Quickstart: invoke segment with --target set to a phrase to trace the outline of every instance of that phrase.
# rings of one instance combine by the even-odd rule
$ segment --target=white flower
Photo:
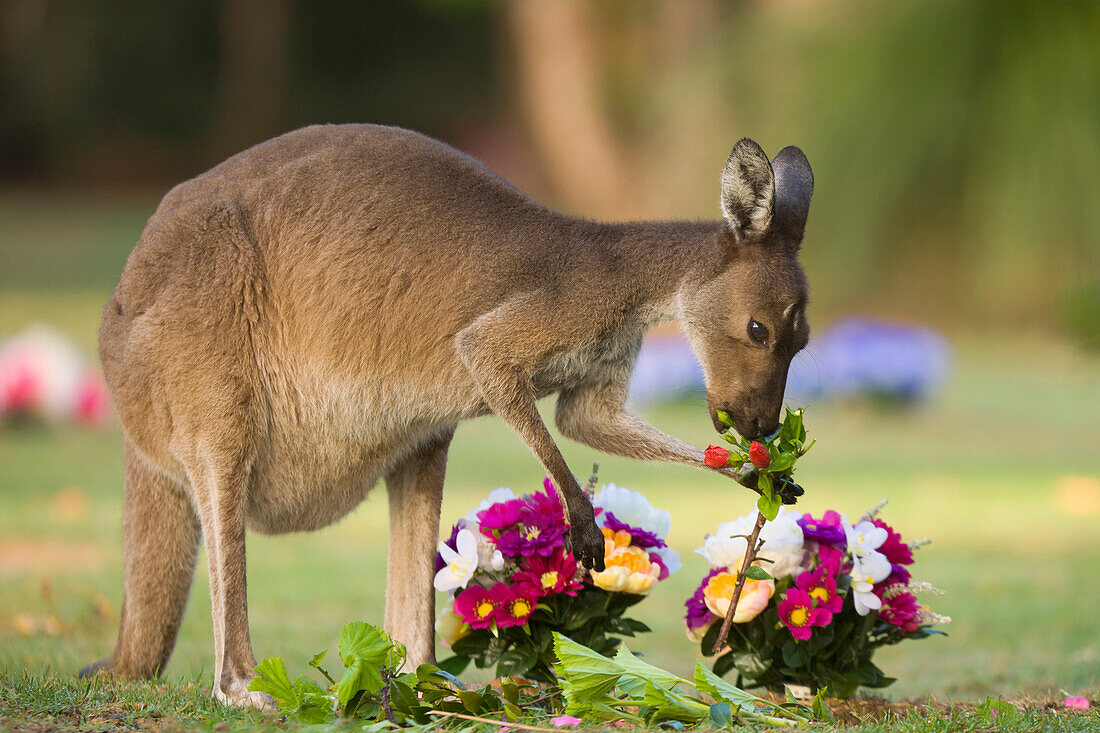
[[[502,552],[498,550],[495,550],[492,555],[490,562],[491,569],[495,571],[499,571],[503,569],[504,565],[504,558]]]
[[[666,539],[670,529],[671,521],[669,512],[654,508],[641,493],[623,487],[619,487],[612,483],[601,488],[592,501],[593,507],[601,508],[605,511],[596,520],[601,523],[607,512],[611,512],[617,520],[630,526],[650,532],[660,539]]]
[[[436,575],[434,579],[434,586],[437,590],[446,592],[465,587],[469,582],[478,566],[478,559],[477,542],[473,533],[467,529],[463,529],[458,532],[456,539],[457,552],[449,547],[445,542],[440,542],[438,550],[446,565]]]
[[[886,530],[873,524],[869,521],[863,521],[853,527],[844,518],[842,524],[846,537],[849,549],[855,557],[876,550],[886,541],[888,534]]]
[[[435,627],[445,648],[449,648],[458,640],[469,634],[472,628],[453,612],[453,597],[450,597],[437,616]]]
[[[866,550],[860,555],[853,553],[853,566],[851,574],[852,581],[851,587],[855,609],[859,615],[865,616],[872,610],[878,610],[883,602],[873,592],[874,585],[886,579],[891,574],[891,565],[885,555],[874,550]]]
[[[804,539],[802,529],[797,520],[801,515],[784,507],[779,512],[776,519],[765,524],[759,536],[763,541],[758,556],[773,562],[762,565],[772,576],[779,579],[796,573],[802,564]],[[696,553],[702,556],[715,568],[730,568],[739,572],[747,547],[747,541],[744,536],[750,535],[755,525],[756,515],[745,515],[719,525],[715,535],[708,535],[703,546],[697,549]]]

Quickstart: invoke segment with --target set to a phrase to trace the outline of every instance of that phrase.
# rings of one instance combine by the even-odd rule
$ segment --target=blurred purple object
[[[786,400],[794,404],[805,404],[822,399],[861,397],[887,398],[902,403],[918,402],[929,397],[948,375],[951,361],[951,350],[945,339],[931,329],[864,318],[850,318],[839,322],[812,337],[810,345],[795,357],[788,376]],[[636,405],[672,400],[689,395],[699,397],[705,392],[702,370],[686,338],[680,332],[663,329],[649,335],[643,344],[631,382],[630,403]]]
[[[951,350],[944,338],[928,328],[861,318],[851,318],[836,323],[811,340],[811,344],[794,359],[788,378],[786,397],[789,402],[804,403],[821,398],[877,397],[904,402],[917,402],[926,398],[946,379],[950,368]]]

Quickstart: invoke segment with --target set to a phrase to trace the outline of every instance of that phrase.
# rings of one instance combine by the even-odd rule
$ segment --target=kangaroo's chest
[[[532,376],[532,382],[538,395],[542,396],[587,382],[612,380],[628,376],[635,362],[645,330],[644,325],[631,323],[616,331],[591,340],[573,348],[554,353]]]

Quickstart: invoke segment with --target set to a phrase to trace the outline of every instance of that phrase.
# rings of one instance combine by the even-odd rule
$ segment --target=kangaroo
[[[602,569],[604,546],[592,509],[536,409],[536,400],[557,393],[556,422],[563,435],[608,453],[706,468],[703,451],[664,434],[624,409],[629,378],[646,330],[660,321],[679,320],[704,366],[709,414],[719,432],[718,410],[728,411],[741,435],[755,438],[776,430],[790,359],[808,340],[806,281],[797,259],[812,192],[812,172],[801,150],[788,146],[773,161],[749,138],[737,142],[721,174],[721,221],[604,223],[566,216],[538,203],[472,158],[438,141],[408,130],[371,124],[306,127],[257,145],[169,191],[146,225],[103,312],[98,351],[124,433],[124,596],[117,644],[111,657],[88,668],[136,678],[160,673],[173,650],[202,538],[208,555],[215,657],[213,695],[225,703],[265,707],[271,698],[246,690],[255,669],[246,600],[246,527],[264,534],[311,530],[333,523],[358,505],[380,478],[386,482],[391,525],[384,627],[407,648],[412,666],[434,659],[434,558],[448,447],[458,422],[493,412],[519,434],[557,486],[569,521],[571,548],[586,568]]]

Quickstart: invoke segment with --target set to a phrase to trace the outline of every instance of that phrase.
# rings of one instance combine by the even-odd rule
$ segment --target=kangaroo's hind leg
[[[434,661],[434,590],[433,586],[435,549],[438,542],[440,510],[448,447],[453,436],[454,426],[449,426],[420,445],[386,475],[390,517],[390,532],[385,613],[385,629],[397,640],[405,644],[407,652],[407,668],[414,670],[420,664]]]
[[[124,520],[124,592],[120,627],[116,646],[110,658],[82,670],[82,675],[105,666],[114,674],[130,677],[153,677],[161,672],[173,650],[192,581],[200,535],[200,525],[186,488],[149,467],[130,445],[125,450]]]

